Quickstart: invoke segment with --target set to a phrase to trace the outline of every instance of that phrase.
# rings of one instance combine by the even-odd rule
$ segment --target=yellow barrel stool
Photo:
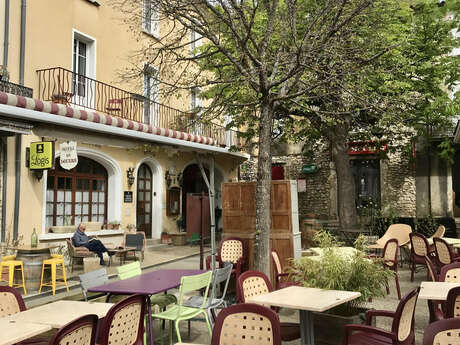
[[[24,294],[28,294],[25,285],[24,273],[23,266],[23,262],[20,260],[15,260],[15,255],[5,256],[0,263],[0,281],[6,281],[2,279],[3,268],[8,268],[8,284],[10,287],[14,287],[18,288],[22,287],[24,290]],[[15,271],[21,271],[22,282],[15,284],[14,281],[14,275]]]
[[[48,286],[52,287],[52,294],[55,295],[56,285],[65,285],[68,292],[69,290],[68,285],[66,279],[66,270],[63,257],[59,254],[52,254],[52,258],[43,260],[40,286],[38,293],[40,294],[43,286]],[[51,282],[43,282],[45,269],[51,269]],[[59,265],[62,272],[62,276],[57,276],[57,271]],[[58,282],[57,279],[62,279],[62,282]]]

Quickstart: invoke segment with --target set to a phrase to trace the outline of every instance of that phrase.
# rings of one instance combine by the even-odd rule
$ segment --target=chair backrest
[[[440,238],[433,238],[434,246],[435,247],[436,259],[438,263],[440,266],[449,264],[453,262],[453,259],[454,255],[450,247],[446,241],[444,239]]]
[[[271,257],[274,270],[276,275],[283,273],[283,270],[280,258],[276,250],[272,249],[271,252]]]
[[[239,303],[245,303],[247,298],[267,293],[273,291],[272,286],[268,278],[264,273],[257,271],[247,271],[238,276],[237,287],[237,297]]]
[[[413,339],[414,335],[414,317],[416,304],[419,291],[419,288],[416,288],[403,297],[399,303],[397,308],[393,319],[392,330],[397,336],[398,341],[402,343],[403,342],[411,345],[414,341],[409,341],[405,342],[409,337]]]
[[[385,265],[389,266],[390,267],[397,267],[398,259],[398,254],[399,248],[398,241],[395,239],[391,239],[386,242],[386,243],[383,250],[383,257]]]
[[[410,238],[412,255],[418,257],[422,258],[429,254],[429,246],[428,241],[424,235],[423,234],[415,233],[410,233]]]
[[[244,246],[243,241],[239,238],[235,237],[231,237],[221,241],[219,248],[219,254],[222,262],[229,262],[236,263],[242,257],[244,257]]]
[[[91,345],[95,344],[96,338],[96,333],[98,321],[98,316],[93,314],[89,314],[78,318],[65,325],[58,330],[50,340],[48,344],[51,345],[63,345],[70,344],[87,345]]]
[[[142,344],[144,327],[144,320],[146,305],[146,300],[144,296],[140,295],[132,295],[116,304],[109,310],[104,319],[99,332],[100,336],[99,339],[101,345],[107,345],[112,344],[123,345]]]
[[[137,251],[143,251],[145,248],[145,244],[146,240],[145,233],[141,231],[138,232],[129,234],[125,234],[124,241],[125,247],[131,247],[136,248]]]
[[[203,295],[202,294],[203,299],[202,304],[200,308],[204,308],[205,307],[212,278],[212,270],[204,273],[196,275],[190,276],[183,276],[181,279],[181,283],[179,289],[178,309],[177,312],[180,316],[182,306],[184,301],[184,293],[201,290],[201,289],[205,289]]]
[[[436,269],[433,263],[429,257],[427,256],[424,257],[425,261],[431,280],[434,282],[438,281],[438,277]]]
[[[445,308],[445,312],[444,314],[445,318],[460,317],[460,287],[454,287],[449,290],[446,301]]]
[[[250,303],[243,303],[230,306],[220,311],[215,322],[211,342],[212,345],[230,344],[249,345],[281,345],[281,339],[280,323],[278,315],[273,311],[263,306]]]
[[[26,310],[25,304],[23,299],[21,295],[15,288],[7,286],[0,286],[0,318],[15,314]]]
[[[409,235],[412,231],[412,229],[410,225],[404,224],[393,224],[388,227],[388,228],[385,234],[378,241],[377,239],[377,244],[382,244],[380,245],[384,246],[386,242],[390,239],[394,238],[398,240],[399,246],[401,246],[409,242],[410,238],[409,239]]]
[[[217,292],[220,287],[221,283],[225,282],[224,289],[220,298],[220,299],[224,299],[225,297],[228,286],[232,271],[232,267],[233,268],[231,263],[225,262],[223,268],[217,269],[216,268],[215,273],[212,277],[211,288],[211,298],[209,299],[210,303],[217,296]]]
[[[137,261],[117,267],[116,269],[118,277],[121,280],[128,279],[142,274],[141,267],[139,261]]]
[[[66,239],[68,250],[70,256],[74,256],[75,248],[73,244],[72,239]]]
[[[106,268],[102,268],[97,270],[86,273],[79,275],[80,283],[82,290],[83,295],[86,301],[88,300],[87,295],[87,291],[89,288],[97,286],[102,285],[108,282],[108,277]]]
[[[431,239],[436,238],[440,238],[444,237],[444,235],[446,230],[445,226],[441,225],[439,225],[439,226],[434,234],[430,237]]]
[[[455,262],[450,264],[449,264],[442,267],[438,278],[440,282],[453,282],[460,283],[460,264],[459,262]]]
[[[447,319],[443,319],[432,323],[427,326],[424,331],[423,341],[423,345],[456,345],[460,344],[460,318],[449,318]]]

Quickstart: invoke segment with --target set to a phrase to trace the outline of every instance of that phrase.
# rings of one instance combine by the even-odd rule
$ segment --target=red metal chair
[[[60,328],[50,340],[48,344],[51,345],[74,344],[83,345],[91,345],[95,344],[98,319],[97,315],[92,314],[88,314],[78,318],[72,321],[66,325]]]
[[[459,262],[455,262],[450,264],[442,266],[438,279],[442,282],[453,282],[460,283],[460,264]]]
[[[146,305],[146,300],[144,296],[140,295],[133,295],[114,305],[108,312],[103,320],[103,322],[99,332],[100,345],[118,344],[143,345],[144,320]]]
[[[247,298],[274,291],[269,279],[264,273],[256,271],[246,271],[240,275],[237,281],[237,295],[238,303],[245,303]],[[300,338],[300,331],[299,324],[282,322],[280,325],[281,331],[281,339],[284,341],[291,341]],[[278,308],[271,308],[277,312]]]
[[[218,253],[216,257],[216,268],[224,268],[223,262],[231,262],[233,265],[232,274],[234,274],[237,280],[241,273],[246,259],[245,254],[245,248],[244,243],[241,238],[237,237],[229,237],[229,238],[222,240],[219,245]],[[211,256],[206,256],[206,266],[209,271],[211,268]]]
[[[281,260],[276,250],[272,249],[271,252],[271,256],[273,268],[274,269],[275,281],[276,286],[275,287],[276,290],[290,286],[297,285],[297,286],[302,285],[298,282],[288,281],[287,280],[289,273],[284,272],[282,265]]]
[[[424,235],[417,233],[410,233],[411,251],[411,282],[415,281],[414,280],[414,274],[416,269],[416,265],[426,265],[425,256],[428,256],[430,252],[430,247],[428,241]],[[427,280],[429,277],[428,275],[429,273],[427,268]]]
[[[345,325],[343,339],[343,345],[406,345],[413,345],[415,340],[414,329],[414,319],[415,309],[419,288],[413,290],[401,299],[395,312],[380,310],[369,310],[366,315],[366,325],[353,324]],[[377,316],[389,317],[393,319],[391,331],[371,326],[372,318]]]
[[[424,332],[423,341],[423,345],[443,345],[460,344],[460,318],[451,318],[438,321],[430,324],[425,328]]]
[[[444,318],[444,314],[441,308],[441,302],[443,301],[427,300],[428,307],[430,316],[429,321],[431,323]],[[436,267],[428,256],[426,256],[425,259],[426,264],[429,275],[430,280],[434,282],[438,281],[438,275],[436,271]]]
[[[444,318],[459,318],[460,316],[460,287],[456,287],[451,289],[450,289],[448,293],[445,305],[445,309]]]
[[[7,286],[0,286],[0,318],[15,314],[27,310],[23,299],[21,295],[16,288],[11,287]]]
[[[441,268],[445,265],[447,265],[457,261],[460,261],[460,257],[456,257],[451,247],[444,239],[440,238],[433,238],[433,241],[435,249],[435,263],[439,266],[437,267]]]
[[[211,344],[214,345],[226,344],[255,345],[281,345],[281,340],[280,323],[278,315],[273,311],[263,306],[250,303],[232,305],[224,309],[218,314],[212,335]]]

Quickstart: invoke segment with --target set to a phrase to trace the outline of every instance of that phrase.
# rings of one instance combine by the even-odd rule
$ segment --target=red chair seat
[[[373,345],[389,345],[393,344],[392,340],[389,338],[380,335],[364,332],[357,332],[352,335],[348,337],[348,345],[362,345],[366,344]]]
[[[280,322],[280,327],[281,337],[282,341],[292,341],[300,338],[300,328],[298,323],[294,323],[282,322],[281,324]]]

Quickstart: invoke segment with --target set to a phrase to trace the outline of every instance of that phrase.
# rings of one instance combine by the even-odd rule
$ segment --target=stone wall
[[[387,159],[381,161],[380,171],[381,173],[381,191],[383,211],[387,215],[391,214],[401,217],[416,217],[416,189],[415,168],[413,163],[399,153],[390,153]]]

